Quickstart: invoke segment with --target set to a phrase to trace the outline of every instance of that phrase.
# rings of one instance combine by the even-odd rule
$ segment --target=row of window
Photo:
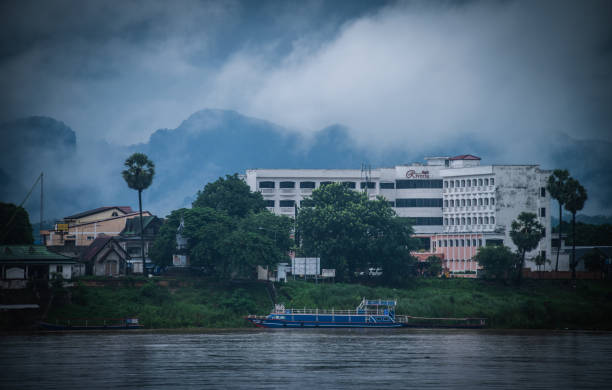
[[[399,189],[422,188],[442,188],[442,180],[398,180],[395,182],[383,182],[379,183],[379,189],[395,189],[396,187]],[[316,183],[312,181],[303,181],[299,183],[299,188],[304,189],[312,189],[316,188]],[[263,181],[259,182],[259,189],[268,188],[276,188],[276,183],[273,181]],[[358,186],[362,189],[376,189],[376,182],[360,182]],[[296,188],[296,182],[292,181],[281,181],[279,184],[279,188]],[[358,182],[350,181],[343,181],[342,184],[350,188],[356,188]],[[328,185],[334,182],[331,181],[320,182],[320,186]]]
[[[444,188],[453,188],[468,187],[485,186],[494,185],[494,178],[482,178],[478,179],[444,180]]]
[[[444,218],[444,225],[480,225],[484,224],[486,225],[491,224],[495,224],[495,217],[488,217],[470,217]]]
[[[484,205],[486,206],[491,205],[495,205],[495,198],[476,198],[470,199],[444,200],[444,207],[455,207],[472,206],[476,206],[476,205],[480,206]]]
[[[395,199],[395,207],[442,207],[442,198],[412,198],[410,199]]]
[[[431,226],[438,225],[436,226],[442,225],[442,217],[404,217],[409,220],[412,225],[421,226]]]
[[[463,247],[465,246],[469,247],[471,246],[475,247],[479,247],[483,246],[482,239],[451,239],[449,240],[438,240],[438,247]]]

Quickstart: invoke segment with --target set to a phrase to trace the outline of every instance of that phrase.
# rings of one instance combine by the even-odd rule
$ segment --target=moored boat
[[[282,305],[277,304],[268,316],[249,315],[245,318],[257,327],[270,328],[376,328],[399,328],[408,327],[431,328],[486,328],[486,318],[435,318],[417,317],[404,315],[396,316],[395,311],[397,304],[397,300],[370,300],[363,298],[361,302],[354,310],[316,309],[287,309]]]
[[[57,322],[55,323],[39,322],[40,327],[45,330],[115,330],[138,329],[144,328],[144,326],[140,324],[138,318],[123,318],[121,319],[80,319],[76,320],[74,319],[66,320],[61,323]]]

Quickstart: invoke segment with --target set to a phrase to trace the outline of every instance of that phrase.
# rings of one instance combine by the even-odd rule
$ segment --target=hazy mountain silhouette
[[[193,114],[175,129],[161,129],[154,132],[147,142],[129,146],[116,146],[101,142],[85,145],[77,143],[77,134],[63,123],[51,118],[31,117],[0,125],[2,144],[0,159],[0,200],[20,203],[41,170],[45,172],[45,215],[49,218],[57,218],[91,208],[107,205],[136,205],[136,194],[122,181],[121,172],[124,159],[135,151],[146,153],[156,163],[156,175],[152,186],[144,192],[144,207],[161,216],[176,208],[190,205],[196,194],[206,183],[226,174],[242,173],[251,168],[345,168],[358,169],[365,161],[374,167],[389,166],[423,160],[423,156],[471,153],[481,156],[484,164],[496,163],[496,149],[504,146],[487,145],[472,137],[461,135],[427,149],[418,150],[418,155],[412,155],[400,147],[378,150],[358,145],[353,141],[349,129],[340,125],[333,125],[307,136],[264,120],[248,117],[234,111],[205,109]],[[575,141],[565,135],[552,139],[540,161],[554,161],[553,167],[566,168],[589,189],[589,201],[603,205],[602,209],[610,209],[606,202],[612,197],[612,182],[608,167],[612,165],[612,144],[595,140]],[[37,221],[39,199],[34,196],[25,206],[32,215],[31,220]]]

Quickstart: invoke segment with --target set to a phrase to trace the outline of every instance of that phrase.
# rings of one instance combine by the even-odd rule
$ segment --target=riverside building
[[[527,255],[526,267],[536,270],[535,264],[529,260],[541,253],[550,258],[551,248],[550,197],[545,188],[550,171],[541,170],[538,165],[480,165],[480,158],[472,155],[462,155],[454,157],[426,157],[425,162],[370,170],[324,169],[254,169],[246,171],[245,179],[251,190],[261,192],[269,210],[279,215],[294,216],[296,206],[300,208],[316,188],[334,182],[341,183],[355,190],[365,192],[371,200],[381,195],[392,205],[398,217],[410,218],[416,235],[421,241],[420,250],[414,254],[422,260],[433,254],[442,258],[444,267],[455,275],[475,276],[479,265],[472,259],[480,246],[502,244],[516,250],[510,237],[511,223],[523,211],[534,213],[546,230],[546,235],[537,248]]]

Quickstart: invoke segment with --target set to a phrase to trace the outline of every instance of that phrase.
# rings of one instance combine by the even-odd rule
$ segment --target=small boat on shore
[[[404,315],[396,316],[395,311],[397,300],[369,300],[364,298],[354,310],[316,309],[287,309],[282,305],[277,304],[268,316],[249,315],[245,318],[257,327],[270,328],[400,328],[406,327],[421,328],[486,328],[486,318],[440,318],[416,317]]]
[[[140,324],[138,318],[123,318],[121,319],[70,319],[55,323],[39,322],[40,327],[45,330],[118,330],[141,329],[145,327]]]

